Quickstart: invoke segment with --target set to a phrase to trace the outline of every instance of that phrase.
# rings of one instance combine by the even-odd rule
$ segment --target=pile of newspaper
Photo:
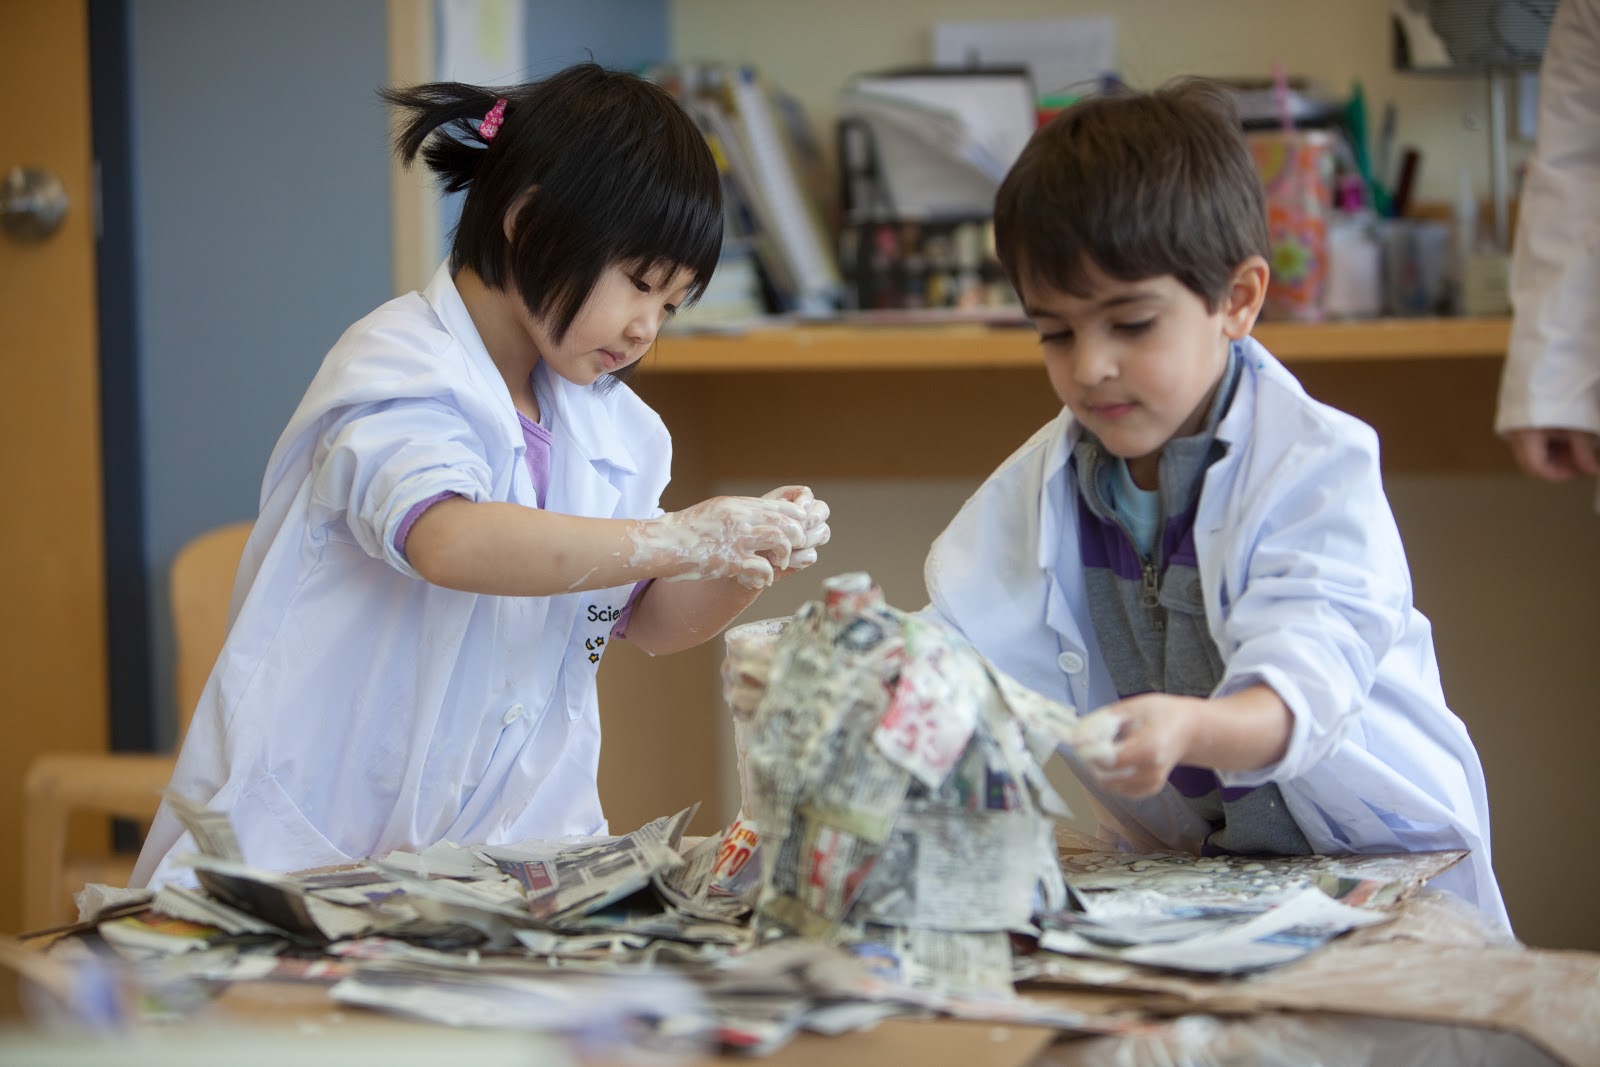
[[[225,816],[170,797],[203,852],[189,858],[198,886],[163,886],[154,893],[87,895],[80,903],[96,917],[97,935],[127,961],[141,1001],[183,1014],[199,1006],[216,983],[283,979],[327,985],[331,1000],[453,1025],[553,1031],[606,1042],[768,1051],[802,1028],[830,1033],[870,1026],[889,1016],[928,1013],[1051,1025],[1065,1030],[1100,1033],[1119,1026],[1046,1004],[996,1005],[942,991],[905,987],[884,972],[885,957],[867,960],[837,947],[796,939],[758,939],[743,901],[712,890],[711,873],[724,836],[685,841],[691,808],[618,838],[532,843],[517,848],[442,844],[335,868],[285,874],[253,868],[242,860]]]
[[[197,886],[85,894],[79,905],[102,939],[127,961],[143,1001],[189,1011],[220,983],[267,979],[324,984],[332,1000],[457,1025],[539,1030],[647,1044],[770,1051],[803,1027],[830,1033],[869,1026],[890,1015],[931,1013],[1089,1033],[1123,1032],[1142,1018],[1017,991],[1017,983],[1129,985],[1128,967],[1187,973],[1206,979],[1285,965],[1349,929],[1381,920],[1389,906],[1462,854],[1388,861],[1381,857],[1260,861],[1061,850],[1052,817],[1066,813],[1040,766],[1060,744],[1090,744],[1072,710],[1015,685],[938,624],[891,608],[865,574],[835,579],[787,625],[769,629],[771,662],[754,715],[741,726],[746,810],[719,836],[686,838],[692,807],[621,837],[465,847],[448,842],[339,867],[287,874],[250,867],[224,814],[170,796],[201,854],[189,857]]]

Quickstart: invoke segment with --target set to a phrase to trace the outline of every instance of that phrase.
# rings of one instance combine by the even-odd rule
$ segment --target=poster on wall
[[[442,80],[485,86],[515,83],[523,79],[526,66],[525,8],[521,0],[438,0],[438,78]]]

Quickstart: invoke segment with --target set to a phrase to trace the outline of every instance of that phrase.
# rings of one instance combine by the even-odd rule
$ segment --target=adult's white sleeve
[[[1541,71],[1537,139],[1521,195],[1511,271],[1512,331],[1501,383],[1495,430],[1499,433],[1528,428],[1568,428],[1600,433],[1600,0],[1562,0],[1554,18]]]

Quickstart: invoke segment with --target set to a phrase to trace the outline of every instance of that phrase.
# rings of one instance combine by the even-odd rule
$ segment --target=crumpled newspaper
[[[1033,915],[1062,908],[1068,895],[1054,844],[1052,817],[1068,814],[1040,767],[1058,745],[1087,743],[1074,710],[1035,693],[998,672],[962,639],[937,621],[891,608],[869,576],[857,572],[826,581],[824,601],[809,603],[770,640],[773,627],[730,636],[730,653],[749,637],[767,634],[771,668],[751,657],[737,657],[724,682],[752,686],[762,695],[746,722],[736,709],[744,800],[741,830],[759,841],[759,890],[754,894],[758,931],[768,936],[788,934],[847,943],[869,941],[947,958],[940,984],[950,989],[952,974],[977,975],[1010,959],[1005,932],[1027,930]],[[742,677],[753,661],[768,677]]]

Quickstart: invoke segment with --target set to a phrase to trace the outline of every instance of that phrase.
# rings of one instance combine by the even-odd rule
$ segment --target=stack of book
[[[713,325],[766,313],[830,314],[843,304],[843,284],[823,216],[823,167],[804,115],[792,101],[772,89],[754,68],[680,65],[652,70],[651,77],[676,95],[704,132],[722,174],[727,219],[724,254],[709,291],[680,320],[680,325]]]

